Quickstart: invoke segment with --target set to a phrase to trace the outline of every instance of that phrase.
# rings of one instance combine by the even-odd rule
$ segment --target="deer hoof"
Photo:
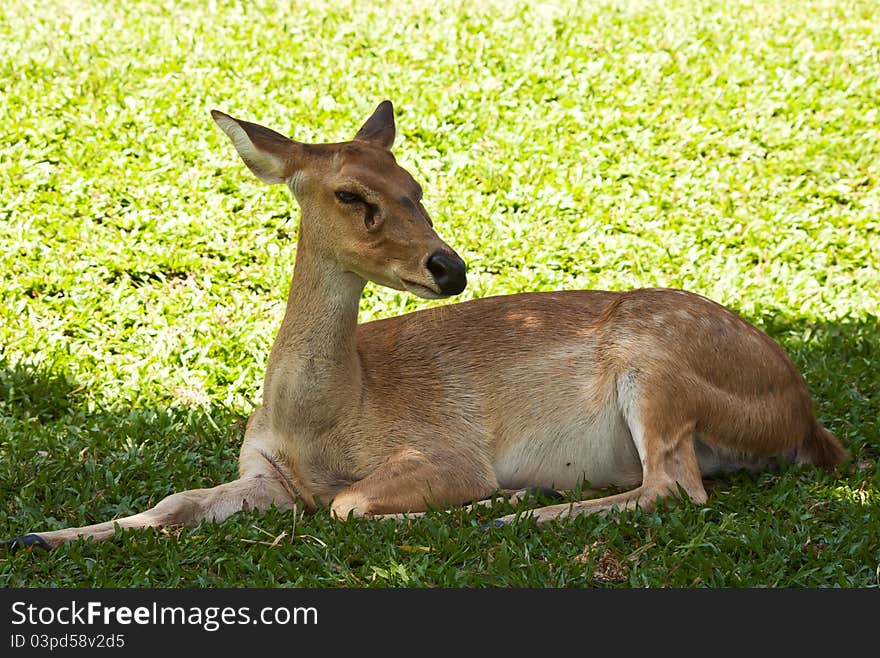
[[[546,487],[535,486],[528,489],[528,495],[535,498],[541,498],[558,501],[564,500],[564,495],[557,490]]]
[[[2,544],[8,547],[10,551],[14,552],[21,548],[36,546],[48,551],[51,548],[45,540],[37,534],[32,533],[22,536],[20,536],[10,540],[3,541]]]
[[[507,525],[506,521],[502,519],[493,519],[493,520],[483,525],[478,528],[482,531],[487,531],[498,528],[501,528]]]

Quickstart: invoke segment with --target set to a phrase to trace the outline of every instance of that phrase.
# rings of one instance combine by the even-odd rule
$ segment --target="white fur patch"
[[[638,453],[643,471],[646,464],[646,453],[644,431],[644,426],[639,416],[637,403],[638,397],[638,390],[631,373],[627,372],[620,376],[617,385],[618,400],[622,414],[630,433],[632,441]]]
[[[580,409],[571,413],[559,408],[548,414],[532,427],[522,427],[519,440],[508,442],[508,448],[496,457],[493,465],[500,487],[516,489],[537,486],[561,489],[571,489],[583,483],[595,488],[614,486],[633,486],[641,483],[642,471],[629,431],[616,403],[614,395],[610,395],[606,404],[591,412],[585,399]]]
[[[295,197],[299,198],[299,195],[302,183],[304,179],[304,175],[302,171],[295,171],[287,182],[287,184],[292,193]]]

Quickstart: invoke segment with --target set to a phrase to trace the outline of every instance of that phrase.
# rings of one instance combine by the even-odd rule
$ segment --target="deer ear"
[[[395,123],[392,103],[386,100],[379,104],[374,112],[357,133],[354,139],[361,141],[366,141],[374,143],[388,149],[392,148],[396,133]]]
[[[261,181],[271,184],[285,183],[295,171],[293,156],[297,146],[296,142],[272,130],[256,124],[236,119],[217,110],[212,110],[211,114],[214,120],[229,137],[244,162]]]

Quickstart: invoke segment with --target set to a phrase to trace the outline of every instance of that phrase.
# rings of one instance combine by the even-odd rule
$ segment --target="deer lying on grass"
[[[95,525],[29,534],[11,543],[51,548],[80,536],[104,539],[120,528],[155,527],[223,520],[241,509],[328,505],[334,517],[397,515],[482,500],[500,489],[599,487],[629,488],[622,494],[540,507],[527,513],[538,522],[619,508],[652,508],[659,497],[685,495],[699,504],[708,499],[701,477],[740,468],[759,469],[780,458],[832,468],[848,456],[838,441],[815,419],[811,397],[791,360],[774,340],[726,308],[697,295],[670,289],[528,293],[479,299],[357,325],[359,299],[367,280],[433,300],[461,293],[466,284],[465,263],[435,232],[416,180],[397,164],[390,150],[396,133],[392,107],[386,100],[349,142],[313,145],[293,141],[272,130],[213,111],[213,116],[254,174],[268,184],[287,184],[301,207],[297,254],[286,310],[268,360],[262,404],[249,419],[239,457],[240,479],[214,487],[174,493],[147,511]]]

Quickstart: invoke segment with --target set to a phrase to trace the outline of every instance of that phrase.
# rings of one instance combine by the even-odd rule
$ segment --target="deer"
[[[146,511],[92,525],[32,533],[11,540],[11,545],[53,548],[76,538],[107,539],[120,529],[195,525],[208,521],[219,522],[242,510],[326,510],[338,520],[400,518],[490,501],[500,492],[565,491],[586,485],[607,494],[547,504],[496,519],[496,526],[526,520],[542,523],[613,510],[653,510],[662,499],[708,502],[703,479],[741,469],[757,471],[780,464],[813,464],[830,470],[849,458],[844,446],[817,419],[811,397],[794,363],[777,342],[735,312],[698,294],[669,288],[529,292],[472,299],[358,324],[359,302],[367,281],[435,301],[462,293],[467,286],[466,263],[438,234],[422,202],[423,188],[391,153],[397,129],[392,102],[383,100],[350,141],[314,144],[296,141],[268,128],[213,110],[212,115],[247,167],[265,184],[286,184],[300,206],[295,262],[286,308],[266,364],[262,401],[248,418],[238,460],[239,479],[216,486],[173,493]]]

